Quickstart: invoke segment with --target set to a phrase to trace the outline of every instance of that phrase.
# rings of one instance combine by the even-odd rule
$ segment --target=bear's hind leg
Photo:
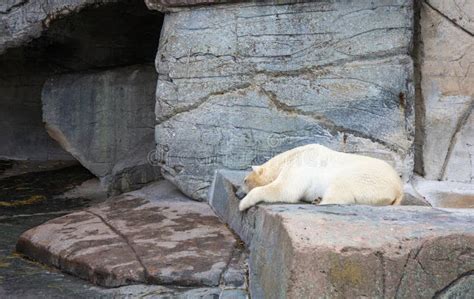
[[[351,191],[346,188],[343,187],[336,184],[332,184],[330,185],[329,185],[323,196],[322,201],[321,200],[320,205],[332,204],[354,204],[356,203],[354,197],[354,196]]]

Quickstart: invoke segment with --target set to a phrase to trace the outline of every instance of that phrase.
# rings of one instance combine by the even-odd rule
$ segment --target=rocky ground
[[[200,218],[204,221],[194,232],[199,234],[201,244],[190,236],[189,220],[194,218],[181,218],[180,226],[175,226],[176,233],[169,234],[170,238],[176,237],[181,250],[173,250],[176,260],[171,260],[173,254],[169,254],[167,259],[161,258],[154,262],[154,249],[161,246],[140,247],[130,257],[136,264],[136,256],[147,268],[136,267],[137,273],[153,274],[151,279],[169,279],[165,286],[151,285],[150,275],[145,281],[128,281],[122,284],[120,279],[127,280],[131,272],[118,276],[111,275],[104,285],[117,286],[113,288],[99,287],[89,282],[64,273],[56,268],[32,260],[17,252],[14,246],[22,233],[45,222],[51,224],[64,219],[63,215],[80,210],[86,210],[97,215],[87,214],[96,220],[105,211],[104,218],[112,221],[118,217],[127,215],[135,218],[135,225],[133,229],[150,234],[155,230],[163,233],[149,237],[162,238],[168,234],[173,225],[168,225],[168,230],[150,227],[147,232],[145,228],[151,220],[158,225],[163,222],[158,221],[149,206],[135,213],[125,213],[124,209],[131,209],[134,204],[138,207],[146,204],[143,198],[153,194],[175,200],[175,204],[187,199],[166,183],[158,183],[159,193],[155,186],[127,196],[121,200],[114,201],[112,210],[109,201],[104,202],[105,196],[104,191],[97,192],[97,183],[91,174],[83,168],[77,166],[69,168],[38,173],[26,174],[0,179],[0,297],[5,298],[121,298],[128,297],[159,298],[163,297],[186,298],[245,298],[246,274],[245,264],[247,255],[240,244],[225,226],[219,222],[207,205],[193,202],[187,211],[191,213],[190,217],[209,215]],[[74,271],[74,264],[81,255],[80,251],[94,249],[93,242],[81,242],[80,238],[87,238],[90,234],[75,236],[79,239],[73,246],[62,237],[70,236],[72,227],[80,227],[83,222],[74,221],[67,226],[62,225],[54,231],[47,231],[42,242],[60,240],[56,247],[64,244],[77,255],[68,252],[70,269],[64,269],[65,262],[57,266],[77,275]],[[105,222],[94,223],[94,229],[103,230],[112,229],[108,232],[115,241],[107,245],[103,256],[96,255],[95,264],[119,258],[119,264],[128,263],[123,260],[125,251],[135,250],[112,234],[119,233]],[[190,265],[212,268],[207,272],[196,276],[197,272],[185,268]],[[186,251],[193,245],[200,255],[194,257]],[[220,239],[218,243],[210,243],[203,240],[210,236]],[[2,163],[2,171],[11,170],[13,163]],[[170,210],[167,221],[178,218]],[[164,268],[164,263],[172,263],[176,268]],[[39,226],[39,230],[48,229],[48,224]],[[86,212],[76,212],[65,217],[83,214]],[[36,233],[36,240],[41,237],[41,233]],[[168,243],[162,246],[169,245],[173,240],[167,239]],[[140,254],[150,253],[141,259]],[[131,236],[130,242],[138,241]],[[93,281],[93,277],[82,277]],[[208,234],[201,234],[208,228]],[[141,212],[149,213],[142,217]],[[107,250],[115,247],[117,251]],[[155,268],[156,262],[161,263]],[[185,254],[191,255],[186,259]]]
[[[298,204],[294,205],[259,205],[244,213],[237,211],[239,200],[235,194],[245,173],[236,171],[218,171],[211,189],[210,204],[192,201],[167,181],[158,181],[138,190],[105,200],[107,190],[99,190],[97,182],[88,171],[78,166],[68,168],[6,177],[0,180],[0,255],[0,296],[8,298],[110,298],[137,297],[166,298],[247,298],[249,290],[254,298],[309,298],[322,297],[339,298],[355,296],[375,297],[464,298],[474,295],[474,217],[471,209],[447,209],[440,207],[420,206],[412,199],[407,203],[413,206],[381,207]],[[3,170],[15,166],[4,162]],[[414,185],[424,193],[423,184]],[[251,250],[248,254],[243,243]],[[428,205],[437,202],[429,200]]]

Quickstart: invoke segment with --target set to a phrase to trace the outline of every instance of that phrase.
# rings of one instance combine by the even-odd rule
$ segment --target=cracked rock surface
[[[312,0],[260,0],[256,1],[242,0],[144,0],[148,7],[151,9],[162,11],[176,11],[181,9],[194,6],[211,5],[215,4],[234,3],[258,2],[261,3],[277,5],[285,4],[288,3],[309,2]]]
[[[238,198],[234,195],[242,178],[243,172],[219,171],[213,186],[210,204],[216,212],[250,247],[249,271],[250,289],[252,298],[356,298],[360,297],[377,298],[469,298],[474,295],[474,214],[471,209],[441,209],[417,206],[380,207],[341,205],[320,206],[308,204],[294,204],[276,205],[260,204],[244,213],[238,211]]]
[[[412,61],[409,55],[412,32],[413,9],[411,0],[373,1],[322,1],[285,5],[270,5],[250,3],[219,5],[182,10],[166,15],[156,59],[158,74],[156,114],[158,122],[155,130],[158,156],[163,162],[162,173],[188,196],[198,200],[207,200],[207,193],[215,168],[244,169],[252,165],[262,163],[276,154],[303,144],[320,143],[341,151],[361,153],[384,159],[393,164],[401,174],[408,176],[412,169],[413,159],[412,146],[414,134],[413,103],[413,76]]]
[[[31,258],[88,280],[98,285],[112,287],[140,283],[170,285],[177,287],[217,287],[228,284],[232,288],[245,287],[245,258],[243,251],[230,231],[218,219],[207,204],[190,201],[167,182],[162,181],[139,191],[128,193],[95,206],[51,220],[22,234],[17,244],[17,250]]]

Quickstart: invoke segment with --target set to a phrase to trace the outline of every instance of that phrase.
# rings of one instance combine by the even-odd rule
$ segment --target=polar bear
[[[354,204],[377,205],[399,205],[403,197],[403,187],[402,182],[396,171],[386,162],[378,159],[360,155],[338,152],[318,144],[311,144],[292,149],[276,156],[260,166],[252,166],[252,172],[244,178],[243,191],[248,194],[240,201],[239,210],[243,211],[261,202],[282,202],[295,203],[301,201],[313,201],[318,198],[322,198],[321,204]]]

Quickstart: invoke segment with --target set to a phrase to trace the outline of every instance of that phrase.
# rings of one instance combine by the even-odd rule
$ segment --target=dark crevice
[[[384,254],[384,253],[380,251],[375,253],[375,254],[378,258],[381,266],[382,276],[382,282],[381,280],[382,286],[382,297],[385,298],[386,296],[386,273],[385,271],[386,267],[385,263]]]
[[[261,88],[260,90],[266,95],[274,106],[278,109],[287,113],[310,117],[314,119],[319,124],[332,133],[330,134],[336,135],[340,132],[347,133],[360,138],[366,139],[384,146],[385,147],[399,153],[403,152],[403,149],[396,145],[392,144],[380,139],[370,135],[365,134],[357,130],[352,129],[341,126],[336,124],[325,116],[318,113],[310,112],[306,112],[296,108],[289,106],[282,102],[278,100],[276,95],[274,93]]]
[[[143,268],[144,278],[144,282],[148,282],[150,277],[150,275],[146,267],[141,259],[139,255],[136,251],[134,247],[128,238],[122,233],[108,222],[102,216],[97,213],[93,212],[90,210],[86,210],[84,211],[100,219],[104,224],[105,225],[111,229],[114,234],[115,234],[124,241],[133,253],[137,261],[141,266]]]
[[[454,286],[457,283],[464,278],[469,276],[474,275],[474,270],[470,270],[459,275],[451,282],[447,285],[441,289],[435,292],[433,298],[445,298],[444,296],[446,292],[448,292],[450,288]]]
[[[407,255],[407,257],[404,264],[399,280],[395,289],[395,294],[394,298],[399,298],[399,292],[401,288],[403,281],[407,272],[407,267],[411,258],[413,251],[414,250],[410,250],[410,251]]]
[[[414,172],[419,175],[424,176],[423,151],[425,136],[425,117],[426,111],[421,84],[422,78],[421,67],[423,60],[423,42],[421,34],[421,27],[420,23],[421,17],[421,2],[416,1],[414,5],[414,31],[412,53],[414,64],[414,73],[415,95],[414,105],[415,107],[415,128],[414,151]]]

